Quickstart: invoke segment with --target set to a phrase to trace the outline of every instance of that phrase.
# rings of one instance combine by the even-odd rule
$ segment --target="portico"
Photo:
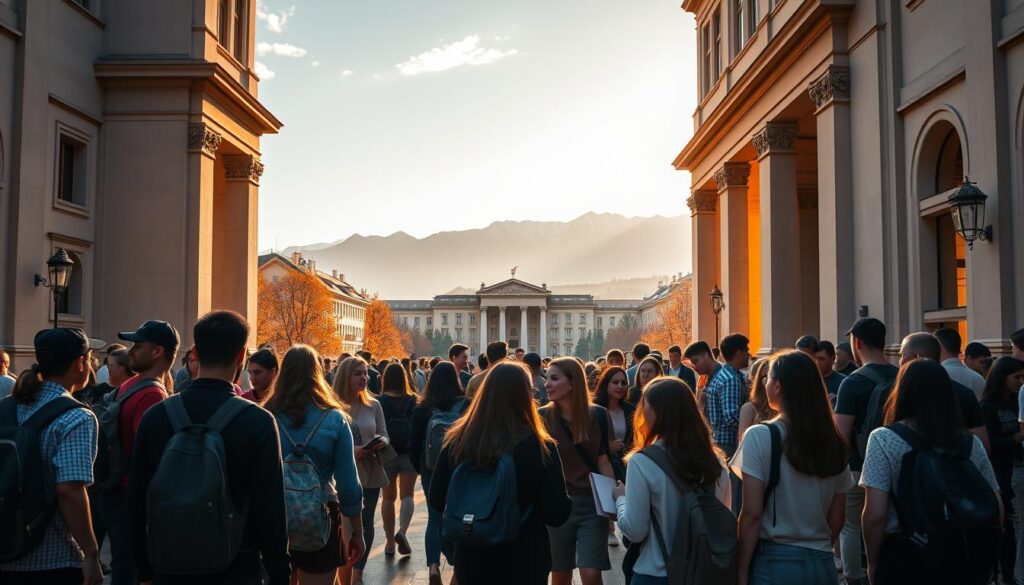
[[[511,348],[522,347],[528,351],[543,354],[547,352],[546,334],[548,301],[551,294],[545,285],[537,286],[512,278],[491,286],[482,286],[477,292],[480,305],[481,340],[480,347],[484,349],[489,341],[505,341]]]

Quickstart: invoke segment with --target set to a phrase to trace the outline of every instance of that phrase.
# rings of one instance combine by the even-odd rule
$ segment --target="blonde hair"
[[[348,387],[351,377],[356,368],[360,365],[368,368],[368,363],[362,358],[357,356],[353,356],[342,359],[337,367],[333,387],[334,392],[342,402],[349,402],[348,397],[354,391]],[[355,391],[356,395],[354,398],[364,405],[370,405],[370,401],[365,388]]]
[[[583,364],[577,357],[563,357],[553,360],[549,365],[549,369],[553,367],[563,374],[572,387],[571,396],[571,418],[568,422],[574,444],[581,444],[587,441],[590,422],[590,413],[591,397]],[[554,402],[554,408],[557,416],[560,416],[560,406]]]

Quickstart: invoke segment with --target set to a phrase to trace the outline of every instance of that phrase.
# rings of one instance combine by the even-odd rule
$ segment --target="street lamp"
[[[715,316],[715,324],[716,328],[715,333],[715,347],[717,347],[719,342],[719,315],[725,307],[723,292],[716,285],[710,294],[712,309]]]
[[[973,249],[973,243],[977,240],[992,240],[992,225],[985,226],[985,201],[989,197],[965,177],[963,183],[946,199],[952,215],[955,230],[968,245],[969,249]]]
[[[54,328],[59,327],[59,309],[61,296],[66,294],[74,262],[65,249],[59,248],[47,261],[49,279],[35,274],[35,286],[43,286],[51,289],[54,301]]]

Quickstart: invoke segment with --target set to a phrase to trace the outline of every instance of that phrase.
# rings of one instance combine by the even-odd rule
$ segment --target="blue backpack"
[[[520,509],[517,494],[516,470],[513,456],[504,453],[499,459],[493,470],[478,469],[468,462],[460,463],[453,472],[448,488],[441,535],[457,545],[482,546],[491,546],[510,543],[517,540],[522,522],[528,517],[532,510],[532,505],[525,512]]]
[[[426,467],[431,470],[435,469],[438,457],[441,451],[445,434],[454,422],[460,418],[467,404],[466,399],[457,399],[447,411],[434,407],[426,429],[425,461]]]

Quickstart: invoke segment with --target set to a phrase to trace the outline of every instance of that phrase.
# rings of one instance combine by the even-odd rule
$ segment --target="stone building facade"
[[[14,354],[18,368],[31,362],[33,334],[54,321],[50,291],[35,285],[34,274],[46,274],[45,262],[58,247],[67,249],[75,262],[68,297],[59,309],[61,323],[85,328],[91,336],[112,340],[117,330],[131,329],[148,318],[168,320],[181,331],[184,345],[191,344],[191,326],[198,316],[214,308],[234,309],[254,321],[256,301],[257,225],[261,135],[277,132],[282,125],[258,100],[258,79],[254,72],[255,0],[200,0],[177,2],[102,0],[0,0],[0,248],[0,345]]]
[[[887,0],[879,3],[844,0],[685,0],[682,8],[697,18],[699,104],[694,114],[694,134],[673,164],[692,173],[689,205],[693,220],[694,328],[700,338],[713,338],[715,318],[705,297],[717,283],[726,295],[722,331],[746,331],[761,353],[790,345],[804,332],[836,341],[858,316],[871,315],[887,322],[891,346],[908,332],[950,326],[1002,353],[1008,350],[1008,335],[1024,324],[1024,151],[1024,0]],[[946,198],[967,178],[988,195],[986,214],[995,238],[968,246],[956,235]]]

